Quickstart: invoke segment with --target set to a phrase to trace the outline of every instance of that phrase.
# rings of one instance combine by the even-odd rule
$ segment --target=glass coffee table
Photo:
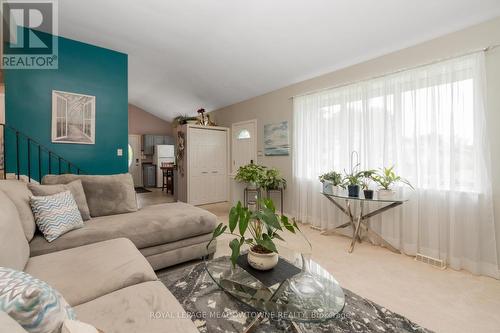
[[[243,332],[249,332],[262,321],[268,319],[288,320],[297,332],[302,332],[296,323],[301,322],[322,322],[333,318],[344,310],[345,298],[343,290],[333,276],[318,264],[310,259],[310,254],[299,252],[281,244],[277,244],[280,260],[284,260],[284,265],[295,271],[293,276],[281,275],[282,280],[272,285],[267,280],[267,285],[255,276],[263,273],[244,269],[240,266],[233,267],[228,255],[220,252],[228,248],[229,240],[218,240],[218,255],[212,259],[205,261],[206,270],[215,283],[224,291],[241,302],[249,306],[258,313],[253,321]],[[275,268],[263,274],[284,274]],[[246,251],[242,250],[241,255],[245,255]]]

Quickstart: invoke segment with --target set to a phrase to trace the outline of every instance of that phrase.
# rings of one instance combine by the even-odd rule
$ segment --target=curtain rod
[[[500,47],[500,44],[495,44],[483,48],[443,58],[438,59],[411,67],[407,67],[396,70],[392,72],[382,74],[362,79],[351,81],[333,86],[318,89],[299,94],[289,97],[291,99],[298,97],[306,96],[321,92],[323,91],[335,89],[366,81],[367,81],[384,77],[399,73],[404,71],[411,70],[431,65],[437,63],[461,57],[469,55],[480,52],[487,52],[494,49]]]

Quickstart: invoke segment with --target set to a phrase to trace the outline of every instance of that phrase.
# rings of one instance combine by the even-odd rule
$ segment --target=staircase
[[[6,124],[0,124],[0,174],[1,178],[6,179],[14,178],[20,180],[25,180],[28,182],[41,182],[42,177],[48,174],[65,174],[74,173],[79,174],[84,173],[80,168],[49,149],[30,137],[22,133],[18,130]]]

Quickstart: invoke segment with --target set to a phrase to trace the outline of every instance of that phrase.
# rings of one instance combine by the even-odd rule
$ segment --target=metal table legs
[[[360,200],[360,209],[358,214],[353,215],[351,207],[351,200],[345,200],[346,202],[345,208],[334,199],[331,197],[326,195],[325,197],[344,213],[349,217],[349,221],[335,228],[336,229],[347,228],[345,227],[351,226],[353,230],[352,240],[349,249],[349,254],[353,251],[357,240],[361,244],[362,234],[362,229],[365,229],[370,239],[376,238],[383,246],[396,253],[401,253],[399,250],[383,239],[381,235],[374,231],[370,226],[369,220],[370,218],[396,207],[402,204],[402,202],[394,202],[365,214],[364,211],[365,202]]]

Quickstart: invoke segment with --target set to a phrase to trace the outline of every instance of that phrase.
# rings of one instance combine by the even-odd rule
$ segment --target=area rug
[[[147,193],[151,192],[151,191],[143,187],[135,187],[136,194],[137,193]]]
[[[241,303],[221,290],[211,279],[205,270],[204,263],[198,263],[172,269],[168,269],[156,272],[159,278],[180,302],[200,332],[204,333],[223,332],[241,332],[254,320],[256,313],[253,309]],[[303,333],[364,333],[373,332],[432,333],[432,331],[423,328],[404,317],[391,311],[344,288],[346,303],[343,312],[333,319],[322,323],[307,324],[301,323],[297,324]],[[258,333],[283,333],[294,332],[289,322],[277,320],[268,320],[255,328],[253,332]]]

